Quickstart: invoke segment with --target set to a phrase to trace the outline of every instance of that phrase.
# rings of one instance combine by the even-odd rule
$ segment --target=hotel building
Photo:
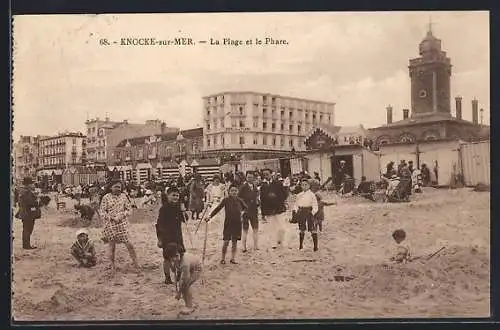
[[[225,154],[239,154],[246,159],[269,158],[290,155],[291,152],[300,152],[305,150],[305,137],[312,128],[321,123],[330,125],[334,125],[334,111],[335,103],[302,99],[266,93],[239,91],[223,92],[203,97],[204,105],[203,115],[204,127],[203,151],[205,155],[220,157]]]

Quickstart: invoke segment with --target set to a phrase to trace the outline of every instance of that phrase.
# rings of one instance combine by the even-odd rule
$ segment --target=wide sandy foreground
[[[312,252],[311,236],[306,236],[304,251],[298,251],[298,233],[295,225],[290,224],[286,247],[278,251],[271,250],[274,237],[273,223],[260,223],[261,246],[259,251],[253,251],[251,241],[248,254],[238,254],[240,265],[219,265],[222,229],[221,219],[209,224],[207,251],[203,280],[194,285],[196,311],[185,319],[353,318],[424,317],[488,317],[490,313],[490,194],[482,192],[474,192],[467,188],[455,190],[439,190],[428,188],[410,203],[392,204],[375,203],[355,198],[326,197],[337,201],[337,205],[327,207],[325,227],[320,236],[320,252]],[[157,211],[140,210],[131,218],[131,236],[144,269],[140,274],[133,273],[125,246],[117,247],[117,274],[112,278],[106,270],[107,262],[106,246],[99,240],[101,228],[89,228],[99,254],[99,265],[92,269],[77,268],[69,253],[77,228],[67,225],[72,213],[56,212],[51,204],[43,218],[37,221],[33,237],[37,250],[25,251],[21,249],[21,222],[14,219],[13,266],[13,315],[15,320],[126,320],[177,319],[182,303],[175,300],[175,287],[163,285],[161,250],[157,249],[154,227]],[[388,260],[395,246],[391,237],[392,231],[402,227],[407,233],[407,242],[414,255],[424,255],[446,247],[440,254],[427,261],[417,261],[404,265],[391,265]],[[203,243],[203,228],[194,236],[195,221],[191,221],[187,227],[193,238],[194,249],[185,231],[185,244],[190,251],[201,255]],[[337,275],[353,277],[351,281],[335,281]]]

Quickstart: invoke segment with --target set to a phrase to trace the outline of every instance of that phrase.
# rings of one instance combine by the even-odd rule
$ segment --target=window
[[[267,112],[267,108],[263,108],[263,116],[266,116]]]
[[[91,135],[91,129],[89,127],[87,131],[89,135],[90,133]]]
[[[211,113],[209,109],[207,111],[207,116],[210,116]]]
[[[316,114],[313,114],[312,118],[314,123],[316,120]]]
[[[292,132],[293,132],[293,125],[289,125],[289,131]]]
[[[293,113],[291,110],[289,113],[289,118],[293,118]]]
[[[236,120],[232,120],[232,128],[236,128],[237,127],[237,123]]]
[[[293,140],[291,137],[289,141],[289,146],[292,147],[293,147],[294,143],[293,145]]]
[[[283,147],[284,145],[284,137],[282,136],[280,140],[280,146]]]
[[[244,136],[240,136],[239,139],[239,141],[240,145],[244,145],[245,144],[245,140]]]
[[[258,120],[254,119],[253,122],[253,127],[256,128],[258,127]]]
[[[310,119],[309,118],[309,114],[310,113],[306,112],[305,117],[306,120]]]
[[[239,111],[240,115],[243,115],[243,107],[239,107]]]
[[[210,123],[207,123],[207,130],[210,130],[211,127]]]
[[[220,122],[220,127],[223,128],[224,128],[224,119],[221,119]]]
[[[226,145],[225,144],[225,139],[224,135],[221,136],[222,146]]]
[[[257,145],[257,137],[258,136],[254,135],[253,140],[253,144],[256,145]]]
[[[239,123],[239,127],[241,128],[244,128],[245,126],[244,121],[240,121]]]
[[[273,137],[272,140],[272,145],[275,146],[276,146],[276,137]]]
[[[284,116],[284,110],[281,110],[280,113],[281,118],[285,117]]]
[[[209,148],[211,144],[211,140],[209,136],[207,139],[207,145]]]
[[[276,101],[276,97],[272,97],[272,103],[275,103]]]
[[[267,128],[267,122],[263,122],[263,130],[266,130]]]
[[[274,118],[276,114],[276,110],[272,109],[272,115]]]
[[[276,124],[274,123],[272,123],[272,132],[274,132],[276,128]]]
[[[262,142],[263,140],[263,145],[267,145],[267,136],[265,135],[263,135]]]
[[[298,125],[297,128],[298,133],[300,134],[301,132],[301,125]]]
[[[329,115],[328,117],[328,121],[330,124],[331,120],[331,115]]]
[[[267,96],[263,96],[262,99],[263,97],[263,102],[266,103],[267,101]]]
[[[281,131],[285,130],[284,129],[284,125],[282,122],[280,126]]]
[[[73,145],[76,145],[76,138],[73,138]]]
[[[323,120],[323,115],[321,114],[319,118],[320,122]]]

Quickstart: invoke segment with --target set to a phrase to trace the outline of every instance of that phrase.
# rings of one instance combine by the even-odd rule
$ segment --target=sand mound
[[[76,289],[72,289],[62,286],[52,296],[50,299],[38,303],[34,305],[36,310],[45,312],[49,314],[54,313],[67,313],[76,311],[80,309],[88,307],[88,306],[97,307],[106,305],[108,300],[109,294],[102,290],[86,288]]]
[[[488,254],[484,251],[474,248],[452,247],[445,250],[432,259],[427,261],[423,259],[402,265],[392,264],[367,265],[351,269],[350,273],[355,277],[348,290],[352,296],[364,299],[384,296],[394,301],[411,298],[423,293],[433,292],[448,301],[452,301],[466,292],[471,293],[476,293],[488,288],[482,288],[488,283],[489,273],[489,261]]]

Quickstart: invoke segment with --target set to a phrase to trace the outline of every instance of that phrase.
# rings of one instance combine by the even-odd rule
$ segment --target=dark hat
[[[166,192],[168,194],[166,195],[173,193],[179,193],[179,189],[177,187],[173,186],[172,186],[168,188]]]
[[[23,180],[23,185],[29,185],[34,183],[31,177],[25,177]]]

